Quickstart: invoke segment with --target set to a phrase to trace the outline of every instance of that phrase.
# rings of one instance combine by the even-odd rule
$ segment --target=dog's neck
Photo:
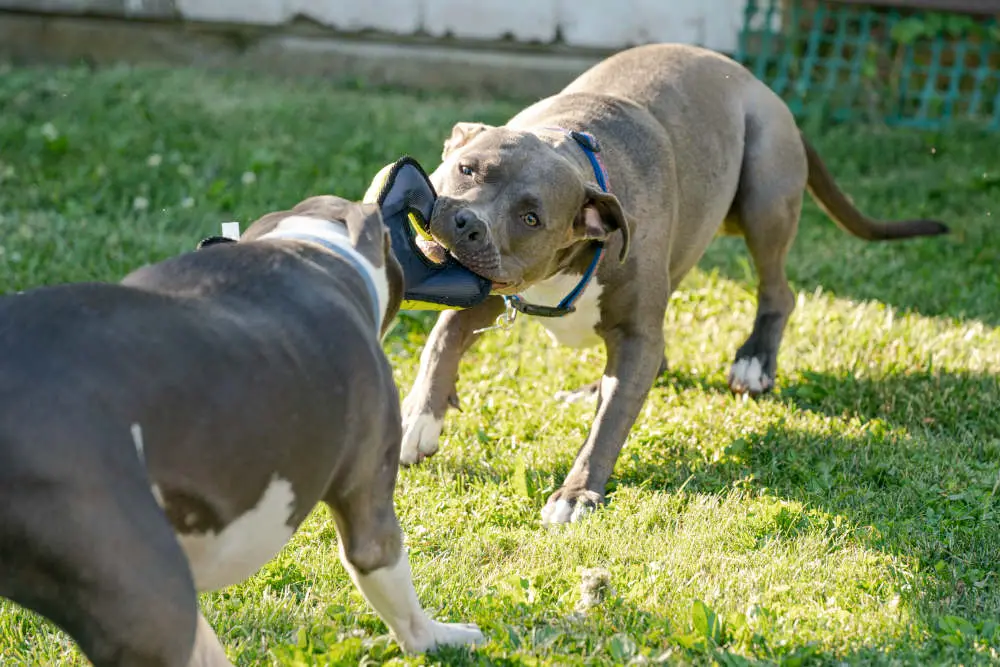
[[[548,144],[572,164],[579,169],[582,178],[586,181],[594,180],[601,189],[607,192],[611,192],[608,170],[600,154],[600,146],[596,138],[588,132],[572,130],[556,126],[546,126],[529,130],[544,142]]]
[[[588,133],[571,130],[556,126],[546,126],[530,130],[538,137],[547,143],[578,169],[583,180],[594,182],[606,192],[610,192],[610,180],[608,171],[602,159],[598,156],[600,149],[597,140]],[[560,252],[556,260],[556,267],[551,275],[567,274],[572,275],[583,275],[591,263],[596,244],[594,240],[584,240],[571,246]]]
[[[581,297],[596,274],[597,268],[605,252],[604,241],[590,241],[585,244],[575,244],[557,261],[560,268],[556,273],[567,273],[566,269],[583,246],[592,249],[591,258],[586,268],[581,271],[581,279],[573,289],[555,306],[540,306],[526,302],[520,295],[503,296],[508,308],[530,315],[548,317],[562,317],[575,311],[575,302]],[[565,144],[575,144],[577,153],[582,154],[599,186],[603,191],[608,192],[609,188],[607,172],[598,155],[600,148],[596,138],[588,133],[557,127],[544,127],[534,131],[535,135],[545,141],[539,131],[559,134],[566,139],[561,143],[550,144],[558,150]]]
[[[389,301],[389,285],[385,266],[377,267],[352,245],[345,224],[306,216],[296,215],[283,218],[272,231],[258,238],[258,240],[276,239],[296,240],[315,244],[341,257],[354,267],[363,279],[371,297],[377,335],[381,330]]]
[[[556,275],[570,275],[581,276],[585,273],[592,261],[597,242],[591,239],[579,241],[557,253],[553,269],[548,277],[552,277]]]

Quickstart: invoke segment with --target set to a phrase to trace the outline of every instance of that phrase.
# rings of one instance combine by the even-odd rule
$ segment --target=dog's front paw
[[[731,368],[728,378],[728,384],[734,393],[756,396],[770,391],[774,385],[773,370],[768,370],[769,363],[757,356],[738,358]]]
[[[480,645],[486,642],[485,637],[476,624],[448,623],[429,621],[413,638],[401,643],[403,650],[409,653],[423,653],[444,646]]]
[[[602,500],[602,496],[595,492],[584,489],[571,490],[564,487],[555,492],[548,500],[542,511],[541,516],[543,525],[549,525],[571,523],[579,521],[592,512],[599,506]]]
[[[418,463],[437,452],[439,445],[439,441],[443,426],[443,418],[438,418],[428,412],[421,412],[412,417],[405,417],[403,424],[403,435],[400,453],[400,464],[405,465],[410,465]]]

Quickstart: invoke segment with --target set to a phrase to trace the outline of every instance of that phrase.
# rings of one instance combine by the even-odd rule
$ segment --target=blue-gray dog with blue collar
[[[506,310],[537,317],[559,343],[578,348],[604,343],[608,357],[601,381],[564,395],[568,400],[597,397],[597,413],[569,474],[541,511],[546,524],[578,520],[601,502],[615,462],[658,374],[665,368],[663,318],[671,294],[719,232],[744,237],[759,278],[756,318],[751,333],[735,355],[728,382],[733,392],[757,395],[773,388],[781,337],[796,300],[785,275],[785,258],[797,230],[804,190],[808,190],[831,218],[849,233],[870,241],[942,234],[948,228],[929,219],[887,223],[864,216],[838,188],[814,149],[805,141],[785,103],[745,68],[725,56],[693,46],[659,44],[627,49],[594,66],[557,94],[526,108],[499,128],[471,122],[458,123],[444,146],[443,161],[430,176],[439,196],[429,229],[437,242],[468,268],[493,281],[494,296],[472,309],[441,313],[423,352],[418,376],[404,403],[403,463],[411,465],[436,452],[447,407],[458,404],[456,386],[460,359],[479,334]]]

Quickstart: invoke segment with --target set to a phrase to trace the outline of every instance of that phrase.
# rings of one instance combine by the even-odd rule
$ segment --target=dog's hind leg
[[[334,488],[326,499],[336,521],[340,547],[340,558],[355,584],[388,627],[405,652],[421,653],[443,645],[461,645],[482,643],[483,635],[475,625],[437,622],[424,611],[417,598],[402,534],[393,507],[393,492],[398,464],[395,460],[385,460],[376,474],[380,477],[374,484],[358,483],[356,479],[351,484],[352,490],[345,495]],[[387,447],[392,459],[398,456],[398,445]]]
[[[0,594],[43,615],[66,631],[96,667],[232,667],[212,630],[199,614],[197,597],[187,561],[162,510],[156,504],[144,474],[123,471],[121,467],[84,464],[79,477],[85,481],[69,481],[63,473],[41,477],[24,468],[5,478],[0,493]],[[6,493],[17,487],[17,495]]]
[[[752,333],[738,350],[728,378],[729,387],[736,393],[748,393],[753,396],[770,391],[774,386],[778,353],[786,324],[795,304],[795,297],[788,283],[785,271],[785,258],[796,234],[801,209],[807,170],[804,152],[799,135],[786,110],[783,116],[748,121],[745,155],[739,188],[734,206],[736,222],[746,241],[758,278],[757,308]]]
[[[222,646],[213,630],[203,615],[199,613],[196,629],[195,641],[187,667],[232,667]]]

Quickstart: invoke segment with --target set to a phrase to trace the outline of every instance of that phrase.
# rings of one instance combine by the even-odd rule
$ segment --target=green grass
[[[784,342],[776,395],[755,402],[735,399],[724,387],[727,365],[752,324],[754,283],[742,242],[720,239],[674,296],[665,324],[671,369],[652,392],[616,467],[607,507],[584,522],[556,531],[539,527],[539,509],[567,471],[588,427],[593,407],[556,404],[553,392],[598,377],[604,352],[553,348],[539,325],[523,320],[509,333],[491,332],[465,360],[459,387],[465,412],[449,414],[442,451],[424,466],[400,472],[398,503],[422,603],[444,619],[477,621],[492,641],[475,653],[451,650],[407,660],[351,585],[337,559],[333,524],[324,508],[317,509],[283,552],[248,583],[202,598],[209,618],[237,664],[618,664],[658,660],[678,664],[1000,664],[1000,168],[995,137],[966,128],[947,135],[835,127],[811,137],[857,203],[875,215],[941,217],[953,225],[952,237],[897,244],[867,244],[846,236],[808,203],[788,271],[800,298]],[[408,152],[432,168],[453,121],[501,121],[516,109],[511,103],[432,97],[174,70],[14,70],[2,73],[0,96],[0,291],[11,292],[41,284],[90,279],[115,280],[139,265],[187,250],[229,218],[245,221],[324,191],[357,198],[380,166]],[[70,640],[36,616],[0,601],[0,664],[85,664]],[[431,317],[404,314],[386,343],[402,392],[409,388]],[[606,567],[613,589],[601,604],[579,614],[581,569]]]

